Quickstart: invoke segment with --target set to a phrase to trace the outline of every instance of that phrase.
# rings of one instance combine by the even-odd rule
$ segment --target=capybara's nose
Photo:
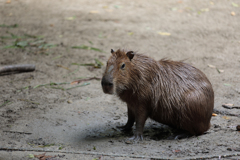
[[[113,83],[104,76],[102,79],[101,84],[103,86],[113,86]]]

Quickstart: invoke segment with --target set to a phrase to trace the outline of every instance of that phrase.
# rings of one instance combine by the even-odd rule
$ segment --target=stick
[[[11,72],[27,72],[34,71],[35,69],[35,65],[31,64],[24,64],[20,65],[9,65],[0,67],[0,73]]]
[[[97,77],[94,77],[90,78],[82,79],[71,82],[71,84],[76,84],[80,83],[84,81],[95,80],[93,79],[97,80],[101,80],[102,79]]]
[[[222,111],[217,109],[213,109],[213,113],[224,115],[233,116],[240,117],[240,115],[236,114],[233,114],[226,111]]]
[[[167,157],[161,156],[157,157],[151,156],[152,157],[141,155],[120,154],[106,153],[95,152],[83,151],[67,151],[51,150],[47,149],[49,150],[34,148],[19,148],[5,147],[1,147],[0,145],[0,151],[23,151],[40,152],[58,153],[61,154],[75,154],[92,155],[98,155],[114,157],[126,157],[127,159],[131,158],[152,159],[166,160],[171,159],[177,159],[177,158]],[[223,158],[240,156],[240,153],[235,151],[235,152],[228,153],[219,155],[220,154],[215,154],[198,156],[188,157],[184,157],[178,158],[179,159],[206,159],[215,158],[215,159],[223,157],[221,158]]]
[[[7,101],[0,105],[0,107],[1,107],[9,103],[10,101],[7,100]]]
[[[221,106],[227,109],[240,109],[240,106],[233,106],[233,107],[226,105],[222,104],[224,105]]]
[[[25,132],[13,131],[2,131],[5,132],[13,133],[26,134],[33,134],[31,133]]]

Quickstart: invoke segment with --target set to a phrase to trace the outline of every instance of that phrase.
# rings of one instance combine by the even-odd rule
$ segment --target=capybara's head
[[[134,56],[134,52],[132,51],[130,51],[126,52],[121,50],[117,50],[116,53],[112,48],[111,51],[112,54],[108,60],[107,63],[106,69],[103,75],[102,80],[101,82],[104,93],[111,94],[116,94],[118,95],[127,89],[130,79],[131,81],[131,76],[133,64],[132,65],[131,61]]]

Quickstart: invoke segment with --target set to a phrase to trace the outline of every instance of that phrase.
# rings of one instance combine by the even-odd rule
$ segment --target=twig
[[[7,101],[5,102],[1,105],[0,106],[1,107],[2,107],[10,102],[11,101]]]
[[[27,72],[34,71],[35,69],[35,65],[29,64],[24,64],[20,65],[9,65],[0,67],[0,73],[11,72]]]
[[[177,159],[175,158],[164,156],[157,157],[155,156],[134,155],[122,154],[102,153],[97,152],[81,151],[71,151],[55,150],[32,148],[19,148],[5,147],[1,147],[0,145],[0,151],[23,151],[40,152],[48,152],[52,153],[69,154],[75,154],[92,155],[99,155],[115,157],[126,157],[127,159],[130,158],[136,158],[153,159],[165,160],[170,159]],[[229,157],[240,156],[240,153],[235,151],[227,154],[217,155],[206,155],[190,157],[181,157],[180,159],[207,159],[216,158],[223,157],[221,158]],[[179,157],[177,158],[179,159]]]
[[[56,83],[54,82],[50,82],[50,83],[39,85],[33,87],[33,89],[43,86],[50,85],[50,86],[55,85],[70,84],[67,82]]]
[[[31,133],[25,132],[13,131],[2,131],[4,132],[13,133],[26,134],[33,134]]]
[[[227,109],[240,109],[240,106],[234,106],[232,107],[224,104],[221,106]]]
[[[84,83],[84,84],[77,86],[69,88],[64,89],[66,90],[69,90],[75,88],[85,86],[91,84],[89,83]]]
[[[226,111],[216,110],[218,109],[213,109],[213,112],[217,114],[225,115],[232,116],[240,117],[240,115],[236,114],[233,114]]]
[[[69,68],[61,65],[57,64],[57,67],[59,67],[63,68],[67,70],[71,70]]]
[[[95,80],[93,79],[97,80],[101,80],[101,78],[96,77],[92,77],[90,78],[82,79],[71,82],[71,84],[76,84],[80,83],[84,81]]]
[[[19,99],[17,100],[29,102],[35,104],[40,105],[40,103],[39,103],[25,99]]]

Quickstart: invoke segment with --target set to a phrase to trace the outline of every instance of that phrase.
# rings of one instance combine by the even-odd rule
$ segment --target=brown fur
[[[123,101],[127,103],[128,111],[128,121],[124,128],[125,129],[130,129],[136,121],[136,132],[135,136],[142,136],[143,129],[145,122],[148,117],[158,122],[187,131],[194,135],[198,135],[202,134],[209,129],[214,103],[214,93],[211,84],[203,72],[192,66],[183,62],[164,60],[157,61],[144,55],[138,54],[130,54],[134,57],[131,60],[124,51],[119,50],[113,52],[107,63],[106,71],[103,76],[102,82],[103,92],[111,94],[115,94]],[[121,69],[124,63],[125,67]]]

